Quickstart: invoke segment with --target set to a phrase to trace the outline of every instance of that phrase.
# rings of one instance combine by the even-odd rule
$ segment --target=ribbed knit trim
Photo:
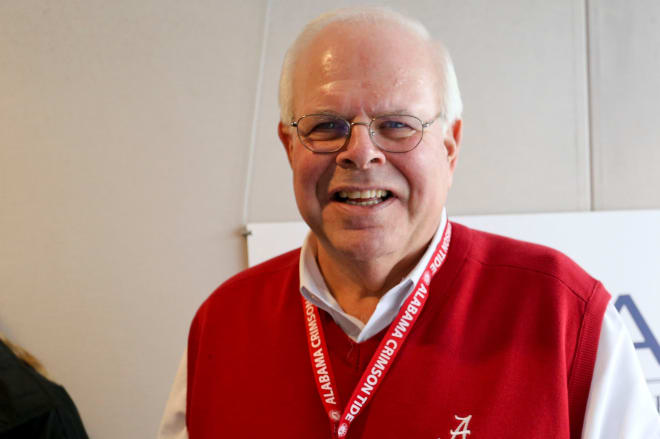
[[[568,386],[571,433],[571,438],[579,439],[581,437],[585,414],[598,347],[598,342],[605,310],[611,296],[605,290],[600,282],[596,282],[593,291],[586,304],[586,308],[578,337],[577,346]]]

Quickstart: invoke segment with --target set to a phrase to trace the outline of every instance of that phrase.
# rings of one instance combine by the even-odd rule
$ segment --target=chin
[[[392,236],[384,236],[380,233],[366,233],[363,231],[342,231],[334,233],[336,236],[329,236],[327,240],[331,248],[349,258],[358,261],[367,261],[376,259],[396,252],[394,241]]]

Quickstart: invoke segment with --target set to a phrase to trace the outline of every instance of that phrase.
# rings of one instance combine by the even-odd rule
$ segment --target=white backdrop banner
[[[553,247],[567,254],[593,276],[601,280],[610,293],[629,330],[657,407],[660,412],[660,210],[628,211],[503,215],[449,217],[454,221],[473,228]],[[248,261],[251,266],[301,245],[308,229],[304,222],[248,224]]]

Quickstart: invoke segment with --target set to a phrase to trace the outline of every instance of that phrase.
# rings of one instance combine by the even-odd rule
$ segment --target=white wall
[[[593,175],[595,188],[593,196],[595,209],[641,209],[660,206],[660,114],[658,110],[660,101],[660,2],[653,0],[639,0],[632,2],[621,0],[592,0],[589,17],[592,101]]]
[[[324,10],[327,1],[257,0],[236,2],[151,0],[83,1],[7,0],[0,7],[0,330],[41,357],[54,378],[69,389],[93,438],[153,438],[195,309],[217,284],[245,266],[244,242],[238,231],[248,221],[298,220],[293,200],[288,165],[276,137],[276,85],[283,52],[303,23]],[[423,21],[452,50],[465,102],[465,142],[449,208],[451,214],[557,211],[626,208],[660,208],[660,186],[657,111],[660,86],[657,24],[660,19],[660,3],[653,1],[594,0],[576,1],[400,0],[384,2]],[[335,6],[352,4],[341,0]]]
[[[41,358],[54,379],[64,384],[75,400],[92,439],[140,439],[154,437],[195,309],[214,287],[244,266],[244,242],[237,232],[243,223],[243,188],[248,156],[247,145],[252,122],[266,2],[238,2],[227,7],[216,1],[32,1],[0,1],[0,330]]]

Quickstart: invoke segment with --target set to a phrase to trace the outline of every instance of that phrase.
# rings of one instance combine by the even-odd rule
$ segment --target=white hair
[[[280,115],[282,123],[290,123],[294,117],[293,109],[294,73],[299,56],[322,30],[332,23],[392,23],[397,25],[428,43],[437,69],[440,109],[447,121],[452,122],[461,117],[463,106],[453,63],[447,50],[441,42],[432,40],[428,30],[419,22],[385,7],[359,7],[357,8],[344,8],[324,13],[307,24],[287,51],[283,63],[279,86],[279,95]]]

